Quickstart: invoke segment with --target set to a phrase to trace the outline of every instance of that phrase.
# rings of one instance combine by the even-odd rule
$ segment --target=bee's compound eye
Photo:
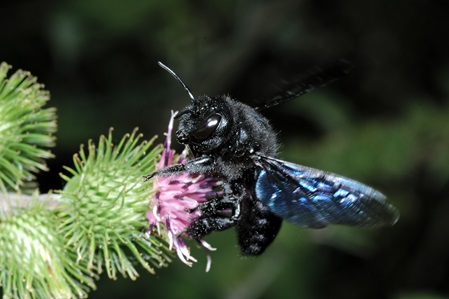
[[[220,123],[222,117],[218,114],[213,114],[192,134],[194,138],[198,141],[202,141],[206,139],[212,135],[213,134]]]

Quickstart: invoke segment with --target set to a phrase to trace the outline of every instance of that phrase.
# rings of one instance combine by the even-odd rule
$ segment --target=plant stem
[[[59,200],[62,195],[58,194],[49,193],[37,195],[32,195],[13,193],[0,193],[0,214],[9,214],[13,209],[13,211],[18,209],[25,208],[32,203],[38,202],[45,205],[47,209],[52,210],[61,204]]]

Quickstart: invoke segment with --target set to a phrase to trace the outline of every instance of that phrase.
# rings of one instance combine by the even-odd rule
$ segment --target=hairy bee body
[[[275,238],[284,219],[302,227],[321,228],[331,224],[370,227],[392,225],[398,220],[398,212],[386,199],[383,194],[359,182],[331,173],[280,160],[276,156],[279,147],[276,134],[269,122],[258,110],[231,98],[226,95],[213,97],[203,96],[195,98],[178,76],[164,65],[158,63],[179,81],[189,93],[192,103],[178,114],[179,124],[176,135],[179,142],[189,147],[193,157],[184,164],[172,165],[151,175],[168,175],[184,172],[196,173],[223,179],[223,195],[215,197],[200,206],[201,216],[193,220],[185,233],[198,240],[213,231],[219,231],[236,226],[238,241],[242,254],[255,256],[262,254]],[[322,85],[334,77],[329,78],[321,76],[312,78],[305,86],[309,90],[316,85]],[[299,88],[294,94],[288,93],[288,97],[279,97],[274,100],[277,105],[293,95],[305,93]],[[267,103],[265,107],[273,106]]]

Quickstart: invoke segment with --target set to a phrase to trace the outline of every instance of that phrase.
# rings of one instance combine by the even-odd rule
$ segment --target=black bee
[[[291,163],[277,159],[278,144],[277,135],[265,117],[260,114],[258,110],[273,106],[305,93],[316,87],[322,86],[338,78],[341,74],[346,72],[346,67],[338,67],[332,71],[319,71],[311,75],[291,90],[262,106],[254,108],[237,101],[226,95],[212,97],[206,96],[194,97],[190,90],[176,74],[166,66],[159,62],[161,66],[180,82],[193,101],[175,117],[179,119],[179,126],[176,135],[178,142],[189,147],[193,157],[184,164],[173,165],[149,175],[148,179],[156,175],[169,175],[187,172],[201,174],[222,179],[224,193],[199,206],[202,215],[192,222],[185,233],[198,240],[213,231],[219,231],[235,226],[242,255],[256,256],[261,254],[275,238],[284,219],[302,227],[311,228],[322,228],[330,224],[339,224],[362,227],[376,227],[393,225],[398,220],[398,212],[387,200],[383,194],[359,182],[331,173]]]

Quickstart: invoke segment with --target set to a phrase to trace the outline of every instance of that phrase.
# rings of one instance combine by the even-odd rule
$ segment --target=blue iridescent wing
[[[330,224],[339,224],[363,227],[370,227],[391,226],[398,220],[399,214],[395,207],[388,203],[382,193],[354,180],[334,174],[311,168],[268,157],[261,157],[256,163],[261,167],[256,183],[255,189],[256,197],[272,210],[271,211],[284,219],[302,227],[315,228],[322,228]]]

